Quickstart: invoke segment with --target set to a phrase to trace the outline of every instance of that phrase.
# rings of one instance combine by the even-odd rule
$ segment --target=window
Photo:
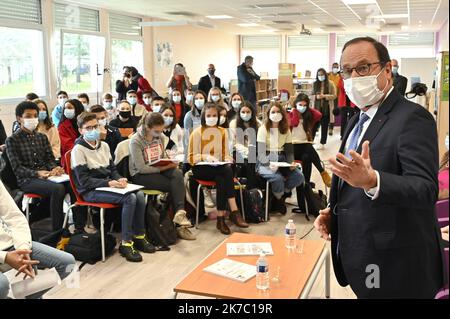
[[[306,71],[311,71],[311,77],[315,77],[316,72],[319,68],[323,68],[327,69],[328,65],[328,35],[314,35],[310,36],[288,36],[287,63],[296,63],[296,70],[297,74],[301,71],[301,77],[305,76]]]
[[[143,73],[143,45],[141,41],[128,40],[122,39],[112,39],[111,44],[111,48],[112,62],[111,67],[112,79],[113,83],[112,88],[116,87],[115,86],[115,81],[122,78],[123,74],[123,66],[127,66],[131,65],[135,67],[140,73]]]
[[[390,35],[388,41],[388,47],[391,58],[401,59],[402,58],[422,58],[433,57],[435,56],[434,37],[435,36],[433,32],[423,32],[421,33],[399,33],[394,35]]]
[[[2,0],[2,7],[0,11],[0,19],[14,21],[18,21],[29,24],[34,24],[38,25],[42,23],[41,0]]]
[[[254,58],[254,63],[253,68],[257,74],[268,73],[268,78],[278,78],[278,63],[280,62],[281,48],[281,37],[269,35],[270,36],[241,36],[241,61],[243,61],[245,57],[249,55]]]
[[[350,41],[352,39],[359,37],[371,37],[377,40],[378,40],[378,36],[374,33],[363,33],[357,34],[353,33],[355,34],[337,34],[337,38],[335,54],[335,61],[339,63],[341,56],[342,50],[346,42]]]
[[[142,36],[142,28],[140,25],[142,19],[136,17],[132,17],[118,14],[114,13],[109,13],[109,22],[110,32],[113,34],[118,34],[130,36],[138,36],[138,37]]]

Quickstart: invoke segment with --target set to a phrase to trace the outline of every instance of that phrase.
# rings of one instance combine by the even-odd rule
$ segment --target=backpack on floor
[[[158,211],[149,203],[146,208],[146,212],[145,216],[147,237],[150,242],[156,246],[169,246],[175,244],[177,240],[177,235],[175,227],[172,221],[168,216],[166,212]]]
[[[102,259],[101,242],[101,238],[100,231],[93,233],[83,233],[72,235],[67,245],[65,246],[64,251],[73,255],[75,259],[84,263],[94,264]],[[105,256],[108,256],[112,254],[116,245],[116,240],[114,236],[108,233],[105,233]]]
[[[319,211],[327,207],[327,198],[321,189],[317,191],[313,190],[314,186],[314,183],[305,183],[297,188],[297,198],[299,209],[294,209],[293,212],[300,213],[305,213],[307,220],[310,220],[309,216],[311,215],[315,217],[319,216]]]
[[[245,214],[245,218],[246,222],[251,223],[258,223],[263,222],[265,217],[264,200],[263,194],[261,190],[255,188],[249,190],[243,189],[243,195]],[[236,191],[236,196],[238,207],[241,208],[239,191]]]

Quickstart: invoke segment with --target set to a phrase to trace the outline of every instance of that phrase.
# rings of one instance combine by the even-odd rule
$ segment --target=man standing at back
[[[391,61],[393,78],[394,78],[393,84],[395,89],[397,89],[399,93],[403,96],[405,96],[406,91],[407,87],[407,82],[408,82],[407,78],[399,74],[398,70],[399,68],[399,64],[397,60],[396,59],[392,59]]]
[[[245,100],[249,101],[256,108],[256,93],[255,80],[259,80],[260,78],[255,72],[252,67],[253,65],[253,57],[249,56],[246,56],[244,62],[237,68],[238,84],[238,92],[243,96]]]
[[[208,71],[207,69],[208,74],[201,78],[200,79],[198,85],[198,90],[200,90],[204,92],[204,93],[208,95],[210,90],[212,87],[216,87],[220,88],[221,86],[221,80],[219,77],[215,76],[215,72],[216,70],[214,65],[209,63],[208,67]]]
[[[338,154],[329,160],[333,174],[329,207],[321,211],[314,224],[324,238],[331,239],[332,254],[335,275],[341,286],[349,285],[359,298],[432,298],[443,285],[443,258],[439,240],[440,234],[435,213],[435,207],[438,191],[438,155],[436,123],[429,112],[422,107],[405,99],[393,86],[392,67],[388,51],[384,45],[369,37],[352,39],[344,45],[341,60],[342,74],[346,91],[350,99],[362,111],[349,122]]]

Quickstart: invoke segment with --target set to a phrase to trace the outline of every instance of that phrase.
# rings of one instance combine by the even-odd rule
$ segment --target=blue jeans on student
[[[131,241],[134,235],[145,235],[145,198],[143,192],[130,193],[123,195],[116,193],[101,191],[93,191],[83,194],[84,200],[95,203],[103,203],[118,204],[122,206],[122,241]]]
[[[38,242],[32,242],[32,247],[31,260],[39,260],[38,268],[55,268],[59,275],[62,280],[68,276],[74,269],[75,261],[74,257],[70,254],[43,244]],[[9,282],[4,275],[0,272],[0,299],[5,299],[9,292]],[[47,290],[28,296],[27,299],[33,299],[42,297],[48,290]]]
[[[272,192],[277,199],[280,199],[284,194],[289,192],[293,189],[303,184],[304,180],[304,176],[298,168],[292,171],[287,168],[280,168],[275,172],[272,171],[269,166],[260,165],[258,168],[258,173],[266,180],[270,182],[272,190]]]

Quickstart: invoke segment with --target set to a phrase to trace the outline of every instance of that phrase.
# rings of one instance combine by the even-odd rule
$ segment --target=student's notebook
[[[227,252],[227,256],[252,256],[250,255],[259,256],[262,252],[266,255],[274,255],[273,251],[272,246],[270,242],[256,242],[252,243],[226,243]]]
[[[160,167],[162,166],[166,166],[170,164],[178,164],[179,162],[179,161],[175,159],[174,159],[165,158],[158,160],[150,164],[150,166]]]
[[[52,176],[47,178],[47,180],[51,181],[55,183],[61,183],[68,182],[70,180],[69,175],[65,174],[60,175],[62,176]]]
[[[126,188],[122,188],[106,187],[101,187],[94,189],[97,191],[103,191],[121,194],[124,195],[128,193],[137,191],[145,187],[141,185],[132,184],[128,183]]]
[[[270,162],[270,165],[275,166],[279,168],[283,168],[283,167],[287,168],[296,167],[301,167],[301,165],[300,164],[296,164],[292,165],[292,163],[282,162]]]
[[[199,162],[194,165],[199,166],[199,165],[208,166],[219,166],[223,165],[232,164],[232,162],[226,161],[208,162],[204,161],[206,162]]]
[[[246,263],[239,262],[226,258],[225,258],[203,269],[204,271],[220,276],[237,281],[244,283],[256,275],[256,269],[255,265],[246,264]]]

